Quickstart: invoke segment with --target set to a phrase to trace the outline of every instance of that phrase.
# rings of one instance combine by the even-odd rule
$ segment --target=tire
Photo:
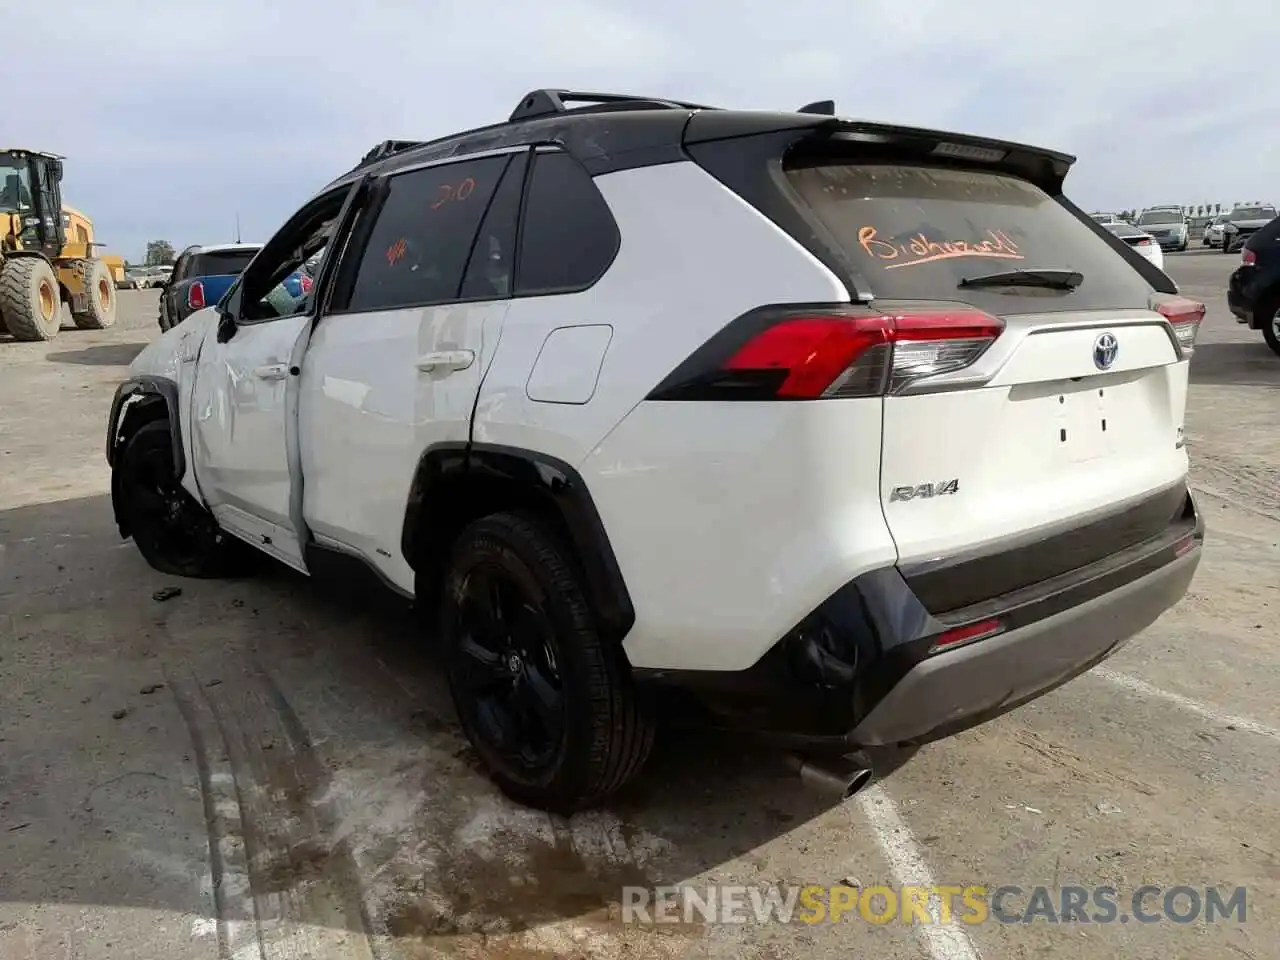
[[[56,275],[48,261],[36,256],[7,257],[0,272],[0,312],[11,335],[19,341],[50,341],[59,334],[61,319],[61,297]]]
[[[1258,308],[1255,322],[1261,329],[1265,342],[1274,353],[1280,356],[1280,301],[1276,301]]]
[[[85,294],[87,303],[85,313],[73,313],[74,324],[80,329],[107,329],[115,324],[117,312],[117,298],[114,280],[108,267],[102,260],[93,259],[83,261]]]
[[[495,783],[510,798],[534,808],[565,815],[600,803],[634,778],[651,752],[655,733],[651,710],[634,683],[620,647],[599,635],[578,574],[555,535],[537,517],[521,514],[495,514],[472,523],[454,543],[440,599],[440,629],[454,704],[467,737]]]
[[[1231,245],[1228,239],[1224,235],[1224,239],[1222,245],[1221,250],[1223,254],[1227,254],[1231,253]]]
[[[112,482],[113,492],[128,530],[144,559],[155,569],[166,574],[196,578],[209,578],[231,575],[240,567],[240,543],[221,530],[210,513],[188,493],[174,476],[172,436],[168,421],[163,419],[149,422],[138,429],[126,443],[115,465]]]

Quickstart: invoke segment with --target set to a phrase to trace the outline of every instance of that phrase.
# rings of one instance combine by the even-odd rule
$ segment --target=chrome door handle
[[[254,373],[258,378],[266,380],[280,380],[286,378],[289,373],[289,367],[285,364],[266,364],[258,367],[254,369]]]
[[[429,353],[419,357],[416,363],[417,369],[422,372],[454,372],[464,370],[471,366],[475,358],[474,352],[470,350],[455,350]]]

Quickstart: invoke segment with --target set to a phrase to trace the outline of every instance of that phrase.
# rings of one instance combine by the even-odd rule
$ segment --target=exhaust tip
[[[873,777],[873,771],[866,758],[856,755],[821,760],[796,756],[788,758],[792,767],[806,786],[832,797],[840,803],[851,798],[869,784]]]

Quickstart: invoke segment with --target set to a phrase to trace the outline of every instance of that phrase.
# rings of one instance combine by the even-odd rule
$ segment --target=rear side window
[[[370,311],[446,302],[457,299],[476,232],[509,158],[496,156],[423,169],[393,176],[357,269],[347,309],[351,311]]]
[[[231,275],[239,275],[246,268],[258,251],[253,250],[209,251],[194,254],[188,259],[183,272],[184,277],[197,277]]]
[[[908,165],[836,164],[789,169],[787,178],[869,284],[876,298],[964,301],[995,314],[1145,307],[1152,287],[1117,251],[1045,192],[1020,178],[994,172]],[[960,288],[961,280],[1018,269],[1065,268],[1082,273],[1084,280],[1073,292],[1024,286]]]
[[[569,155],[561,153],[540,153],[535,158],[526,198],[521,233],[516,292],[522,295],[533,295],[572,292],[588,288],[600,278],[612,263],[620,243],[618,228],[609,207],[585,169]]]

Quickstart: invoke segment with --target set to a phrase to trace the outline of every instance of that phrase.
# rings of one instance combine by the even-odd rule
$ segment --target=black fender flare
[[[167,378],[153,375],[136,375],[126,380],[117,387],[111,404],[107,427],[106,454],[108,465],[114,468],[117,450],[121,447],[119,432],[121,426],[118,422],[121,410],[127,400],[136,395],[158,396],[166,405],[168,421],[173,444],[175,475],[181,477],[185,472],[186,466],[179,411],[179,396],[177,383]]]
[[[185,455],[180,425],[177,384],[167,378],[150,375],[135,375],[117,386],[112,402],[108,419],[105,451],[108,464],[112,468],[111,489],[112,508],[117,527],[122,537],[130,536],[128,518],[122,506],[120,479],[115,468],[119,451],[125,441],[122,432],[128,424],[121,421],[121,413],[130,397],[148,397],[143,403],[164,405],[171,436],[176,477],[180,478],[185,472]],[[154,418],[149,412],[142,422],[149,422]],[[127,411],[123,420],[131,420]]]
[[[589,601],[604,633],[620,641],[635,622],[635,611],[602,520],[582,477],[571,465],[546,454],[512,446],[478,443],[442,443],[428,448],[420,457],[410,489],[405,513],[401,546],[405,558],[417,572],[435,531],[446,532],[457,522],[456,510],[451,509],[452,492],[495,481],[519,490],[523,498],[554,515],[579,563]]]

